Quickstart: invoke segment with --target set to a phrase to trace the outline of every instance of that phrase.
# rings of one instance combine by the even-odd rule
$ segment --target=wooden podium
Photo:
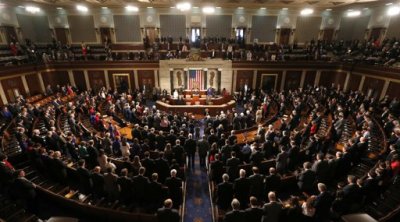
[[[200,97],[199,94],[194,94],[192,97],[192,105],[193,105],[197,104],[195,103],[198,102]]]

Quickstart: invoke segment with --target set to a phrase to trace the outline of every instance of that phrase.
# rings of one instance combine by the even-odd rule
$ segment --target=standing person
[[[193,136],[192,134],[188,134],[188,139],[185,141],[184,145],[184,149],[187,155],[188,163],[188,167],[192,167],[190,168],[194,169],[194,164],[196,149],[196,142],[193,138]]]
[[[279,202],[277,202],[275,192],[269,192],[268,195],[269,203],[264,204],[263,209],[264,213],[262,218],[262,222],[277,222],[279,221],[279,217],[282,211],[283,207],[283,205]]]
[[[168,199],[164,201],[164,207],[157,210],[157,216],[158,222],[179,222],[180,217],[178,211],[174,209],[172,209],[173,203],[174,202],[170,199]]]
[[[207,154],[210,149],[210,145],[206,139],[206,136],[203,136],[202,139],[197,142],[198,156],[199,154],[200,166],[201,168],[205,168],[206,166],[206,160]]]

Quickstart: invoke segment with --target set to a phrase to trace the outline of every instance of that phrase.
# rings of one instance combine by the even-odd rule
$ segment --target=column
[[[46,92],[46,91],[43,79],[40,72],[37,73],[37,74],[39,81],[39,82],[42,92]]]
[[[365,76],[363,75],[360,81],[360,85],[359,86],[358,91],[362,91],[365,79]]]
[[[76,87],[76,84],[74,79],[73,72],[72,70],[68,70],[68,73],[69,81],[71,85],[71,86]]]
[[[253,72],[253,76],[252,89],[254,90],[256,88],[257,78],[257,70],[254,70]]]
[[[284,89],[285,82],[286,76],[286,70],[284,70],[282,74],[281,84],[280,87],[280,91],[283,91]]]
[[[111,89],[108,75],[108,70],[104,70],[104,74],[106,87],[107,89]],[[128,85],[130,84],[129,82]]]
[[[2,100],[4,105],[6,105],[8,102],[6,97],[5,94],[4,90],[1,83],[0,84],[0,96]]]
[[[21,77],[24,89],[26,94],[29,95],[29,88],[27,82],[26,77],[27,76],[23,75]]]
[[[138,89],[139,89],[139,87],[138,74],[137,70],[134,70],[134,76],[135,88]]]
[[[316,75],[315,79],[314,86],[318,86],[319,84],[321,73],[320,69],[319,71],[318,69]]]
[[[91,89],[90,82],[87,70],[84,70],[84,74],[86,86],[87,90]]]
[[[157,69],[155,69],[154,72],[154,78],[155,84],[154,82],[155,86],[155,87],[159,87],[160,85],[159,84],[159,80],[157,72]]]
[[[385,80],[385,82],[379,98],[379,99],[383,99],[387,92],[390,82],[389,80]]]
[[[232,89],[231,95],[234,95],[232,94],[236,91],[237,77],[237,70],[234,70],[233,73]]]
[[[350,72],[347,72],[346,75],[345,84],[344,82],[343,90],[346,91],[348,90],[348,86],[350,78]]]
[[[203,83],[203,85],[204,87],[202,88],[207,89],[208,88],[207,81],[207,74],[208,70],[209,69],[205,68],[203,70],[204,75],[203,76],[204,85]]]
[[[304,87],[304,83],[306,75],[306,72],[308,71],[304,70],[303,69],[300,82],[300,86],[298,87],[303,88]]]

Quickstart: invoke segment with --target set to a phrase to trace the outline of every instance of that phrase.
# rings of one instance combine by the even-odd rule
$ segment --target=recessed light
[[[85,6],[81,5],[77,5],[76,7],[78,11],[85,12],[89,11],[87,10],[89,9]]]
[[[198,9],[200,7],[194,6],[193,9]]]
[[[347,12],[347,16],[350,17],[356,17],[361,15],[361,11],[357,11],[359,10],[355,11],[351,11]]]
[[[244,9],[244,7],[238,7],[238,9]]]
[[[326,11],[333,11],[331,10],[333,9],[330,8],[326,9]]]
[[[263,10],[267,9],[264,7],[259,8],[262,10]]]
[[[213,7],[203,7],[202,9],[203,13],[207,14],[211,14],[215,12],[215,8]]]
[[[40,8],[33,6],[27,6],[25,9],[26,11],[34,14],[39,12],[42,10]]]
[[[146,8],[151,9],[154,7],[149,6]]]
[[[108,9],[108,7],[100,7],[103,9]]]
[[[138,7],[134,6],[127,6],[124,8],[128,11],[132,11],[136,12],[139,11]]]
[[[56,9],[60,10],[64,9],[62,7],[57,7]]]
[[[303,16],[305,16],[313,14],[314,10],[309,8],[306,8],[304,9],[299,13]]]
[[[288,10],[288,8],[282,8],[282,10]]]

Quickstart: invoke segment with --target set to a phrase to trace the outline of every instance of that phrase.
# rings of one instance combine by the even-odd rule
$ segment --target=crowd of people
[[[118,200],[125,204],[143,208],[148,212],[155,212],[159,208],[158,215],[167,214],[176,219],[176,211],[170,208],[178,208],[182,202],[182,184],[185,164],[189,170],[194,168],[194,158],[197,152],[202,169],[208,169],[211,182],[215,184],[214,201],[220,209],[226,211],[225,221],[241,221],[245,218],[255,218],[251,221],[327,221],[337,218],[346,213],[356,212],[362,209],[363,204],[376,198],[391,184],[395,182],[400,171],[400,129],[398,118],[400,111],[399,100],[386,97],[380,101],[366,96],[359,92],[346,92],[334,87],[308,87],[304,89],[279,92],[247,89],[246,98],[237,109],[222,112],[217,115],[205,114],[201,120],[187,113],[176,113],[160,111],[145,99],[140,91],[127,92],[109,91],[105,89],[81,92],[69,86],[54,88],[49,86],[48,93],[56,93],[56,99],[47,105],[34,105],[27,103],[22,97],[2,109],[1,114],[4,119],[16,119],[16,138],[23,151],[30,154],[32,163],[38,171],[63,184],[71,183],[67,171],[68,167],[66,160],[74,162],[78,178],[73,182],[82,194],[91,194],[98,198],[103,197],[110,201]],[[362,179],[349,174],[351,169],[364,161],[368,161],[369,143],[377,126],[374,118],[378,119],[389,139],[390,151],[379,158],[383,160]],[[34,185],[24,178],[24,172],[14,168],[3,154],[1,161],[1,177],[2,187],[34,194]],[[343,151],[337,151],[335,146],[346,132],[345,121],[349,118],[354,118],[356,129],[353,137],[344,143]],[[247,129],[258,125],[256,136],[239,143],[236,131]],[[333,121],[329,138],[318,133],[326,115],[332,115]],[[297,188],[289,191],[281,189],[286,176],[296,176]],[[69,130],[57,129],[56,122],[59,115],[65,117]],[[46,130],[34,129],[34,119],[43,120]],[[263,163],[270,160],[275,160],[275,166],[265,169]],[[130,137],[120,131],[127,126],[132,126]],[[62,96],[76,94],[72,101],[64,101]],[[12,186],[19,182],[20,177],[24,185]],[[243,169],[242,165],[249,165],[251,170]],[[280,204],[280,197],[289,199]],[[271,125],[263,127],[267,120]],[[295,196],[288,198],[287,194]]]

